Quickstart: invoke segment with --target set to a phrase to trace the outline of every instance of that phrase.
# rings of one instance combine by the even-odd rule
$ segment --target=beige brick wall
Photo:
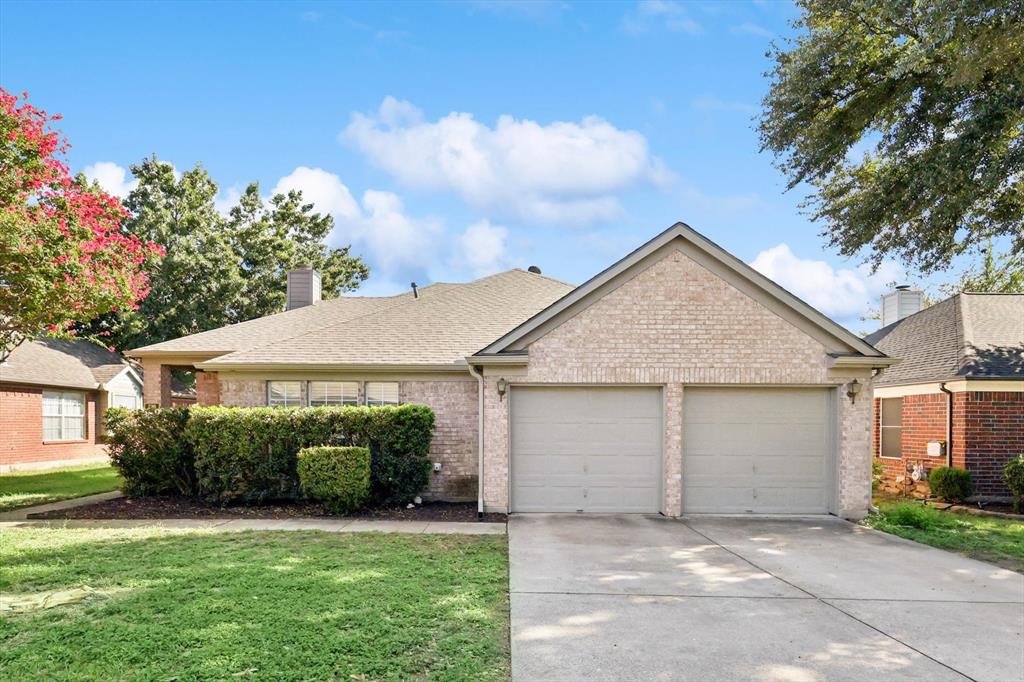
[[[435,411],[435,431],[431,449],[431,461],[443,464],[440,472],[431,474],[429,489],[423,492],[427,498],[455,501],[475,500],[477,495],[477,382],[467,372],[465,378],[436,380],[399,380],[401,402],[427,405]],[[222,404],[226,406],[266,406],[266,379],[254,378],[244,375],[222,374],[219,381]],[[354,380],[347,375],[336,380]],[[307,386],[303,381],[303,400]],[[317,379],[332,379],[327,376],[318,376]],[[360,396],[364,388],[360,383]]]
[[[431,460],[442,464],[441,472],[431,474],[430,486],[426,493],[430,498],[454,501],[471,501],[477,499],[477,485],[478,383],[466,374],[470,381],[403,381],[400,386],[401,402],[423,404],[431,407],[435,414],[435,430],[431,448]]]
[[[673,517],[682,512],[682,402],[686,384],[776,384],[837,385],[846,381],[827,370],[825,346],[677,250],[671,249],[627,282],[531,344],[527,371],[489,367],[485,389],[485,503],[490,510],[505,510],[508,505],[508,424],[507,401],[498,399],[495,384],[500,375],[514,383],[651,384],[665,387],[664,498],[662,512]],[[841,484],[838,506],[842,514],[855,516],[867,508],[870,485],[869,414],[870,386],[852,407],[845,396],[840,400],[839,465]]]

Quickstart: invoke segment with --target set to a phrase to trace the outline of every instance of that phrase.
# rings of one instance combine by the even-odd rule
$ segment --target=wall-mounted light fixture
[[[507,391],[508,385],[507,381],[504,377],[500,377],[496,383],[497,391],[499,396],[499,400],[503,400],[503,398]]]
[[[846,385],[846,395],[851,399],[851,403],[855,403],[856,397],[862,389],[862,384],[856,379],[854,379]]]

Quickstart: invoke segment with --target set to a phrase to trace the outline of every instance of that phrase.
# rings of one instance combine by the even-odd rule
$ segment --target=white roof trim
[[[514,329],[480,351],[476,355],[493,355],[507,350],[539,327],[551,321],[564,311],[582,300],[594,291],[676,238],[681,238],[748,281],[829,334],[863,355],[871,357],[886,357],[883,353],[780,286],[682,222],[678,222],[669,228]]]

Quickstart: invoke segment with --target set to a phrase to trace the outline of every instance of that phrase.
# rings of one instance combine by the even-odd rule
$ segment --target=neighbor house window
[[[272,407],[297,407],[301,405],[301,382],[297,381],[270,381],[268,384],[268,405]]]
[[[85,397],[83,393],[71,392],[44,391],[43,396],[43,441],[76,440],[84,439],[86,435],[85,417]]]
[[[365,390],[366,394],[366,406],[395,405],[399,404],[399,386],[398,382],[367,382]]]
[[[317,406],[358,405],[358,382],[338,382],[310,381],[309,386],[309,405]]]
[[[133,394],[121,394],[115,393],[110,395],[110,407],[121,408],[132,410],[138,409],[142,407],[142,401],[140,396]]]
[[[888,458],[901,458],[902,410],[902,398],[880,399],[880,456]]]

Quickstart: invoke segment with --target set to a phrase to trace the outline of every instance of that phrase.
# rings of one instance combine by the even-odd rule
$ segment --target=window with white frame
[[[366,406],[372,406],[395,405],[399,404],[399,382],[367,382],[365,386]]]
[[[43,441],[80,440],[86,438],[86,426],[85,395],[77,392],[44,391],[42,401]]]
[[[358,405],[358,382],[322,381],[310,381],[309,386],[309,405],[314,406]]]
[[[880,457],[900,459],[902,451],[901,443],[902,429],[902,398],[886,398],[880,400]]]
[[[268,381],[268,405],[272,407],[297,407],[301,406],[301,382],[297,381]]]

